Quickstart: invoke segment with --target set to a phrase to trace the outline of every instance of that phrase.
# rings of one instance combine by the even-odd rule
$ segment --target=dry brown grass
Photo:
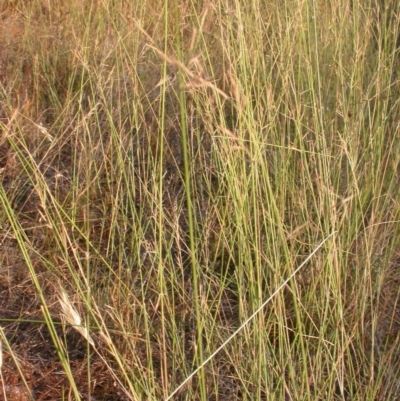
[[[292,19],[293,35],[301,42],[310,22],[301,20],[301,4],[288,9],[285,18],[273,7],[258,10],[265,18],[265,31],[256,44],[251,29],[232,39],[224,34],[260,21],[252,13],[237,21],[237,7],[179,1],[184,60],[178,58],[175,23],[166,24],[156,2],[147,2],[144,8],[132,2],[122,11],[118,4],[81,0],[70,3],[38,1],[5,1],[0,7],[0,179],[9,210],[0,211],[0,312],[2,355],[0,398],[11,401],[76,399],[75,386],[83,399],[116,401],[165,398],[199,365],[199,336],[210,355],[283,279],[291,264],[295,265],[311,252],[317,238],[335,229],[343,236],[327,252],[300,273],[246,331],[244,338],[232,343],[205,368],[204,379],[196,376],[174,399],[199,399],[202,387],[208,400],[288,399],[326,395],[329,400],[360,398],[381,400],[399,392],[399,250],[398,206],[399,159],[395,152],[398,113],[386,126],[388,140],[374,158],[367,156],[376,149],[359,150],[368,142],[359,132],[365,129],[380,131],[374,119],[387,100],[385,95],[397,82],[376,80],[367,103],[349,104],[341,77],[349,75],[361,87],[364,80],[346,69],[336,70],[326,61],[319,71],[327,76],[327,103],[316,106],[318,99],[292,90],[309,84],[311,61],[303,62],[306,51],[288,38],[284,18]],[[202,269],[198,286],[204,330],[200,337],[195,309],[190,230],[181,124],[179,74],[184,75],[192,186],[198,259]],[[390,53],[375,59],[377,32],[370,26],[374,7],[364,8],[367,23],[360,28],[360,38],[376,42],[354,53],[354,66],[368,56],[389,70]],[[353,10],[323,3],[315,12],[327,26],[348,19]],[[328,34],[321,39],[321,51],[331,63],[352,47],[347,42],[328,53],[333,40]],[[256,181],[280,179],[273,183],[277,213],[270,212],[268,191]],[[318,119],[325,111],[327,115],[327,145],[318,143]],[[355,27],[343,22],[343,31],[333,30],[337,42]],[[76,329],[71,322],[75,313],[89,325]],[[323,347],[332,350],[332,372],[328,370]],[[339,160],[341,173],[327,171],[332,160]],[[298,62],[298,82],[290,81],[290,70]],[[250,44],[247,49],[227,45],[240,39]],[[262,156],[267,158],[258,175],[252,175]],[[62,290],[66,291],[70,303],[62,309]],[[54,334],[46,321],[46,307],[52,317]],[[320,156],[329,149],[341,150],[326,158]],[[239,70],[248,55],[250,70]],[[371,170],[378,171],[374,182],[368,183]],[[335,383],[333,388],[321,389],[322,383]],[[358,74],[370,77],[367,66]],[[396,100],[386,110],[398,110]],[[281,50],[283,55],[266,52],[270,49]]]

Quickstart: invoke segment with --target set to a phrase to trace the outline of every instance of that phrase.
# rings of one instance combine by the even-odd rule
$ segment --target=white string
[[[303,262],[279,287],[275,290],[269,298],[264,301],[264,302],[234,333],[207,358],[203,362],[200,366],[193,371],[164,401],[168,401],[189,381],[213,358],[244,328],[279,292],[298,272],[312,257],[322,246],[328,239],[336,233],[336,231],[334,231],[319,244],[314,250]]]

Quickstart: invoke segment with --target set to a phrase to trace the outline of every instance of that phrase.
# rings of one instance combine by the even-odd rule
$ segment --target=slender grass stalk
[[[189,138],[187,118],[187,110],[186,97],[184,89],[184,82],[182,72],[178,70],[180,128],[182,144],[184,179],[185,195],[186,199],[190,250],[190,260],[192,273],[193,287],[193,301],[196,318],[196,364],[200,367],[199,378],[200,400],[207,400],[206,389],[206,385],[204,371],[202,370],[204,354],[203,339],[203,319],[201,311],[201,296],[199,282],[199,262],[197,258],[197,240],[195,236],[195,223],[194,219],[193,192],[191,178],[193,175],[192,166],[189,160]],[[180,19],[179,2],[175,0],[174,5],[174,11],[176,31],[175,34],[177,57],[179,62],[183,61],[180,25]]]
[[[68,355],[63,344],[62,343],[57,334],[51,314],[48,308],[46,300],[30,257],[26,245],[29,242],[22,228],[19,223],[9,202],[2,186],[0,187],[0,201],[10,223],[17,242],[29,270],[30,275],[35,286],[37,293],[41,300],[41,306],[44,318],[54,345],[70,384],[73,393],[76,399],[80,399],[80,397],[69,362]]]

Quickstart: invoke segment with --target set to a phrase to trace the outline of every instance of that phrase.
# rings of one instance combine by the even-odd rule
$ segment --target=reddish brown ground
[[[0,7],[0,86],[2,91],[0,98],[0,182],[12,203],[21,225],[34,248],[29,250],[31,260],[48,300],[53,318],[57,324],[57,334],[68,347],[69,364],[81,395],[83,399],[120,401],[127,399],[120,391],[119,387],[105,364],[96,353],[89,349],[90,368],[88,369],[88,351],[86,343],[76,331],[61,325],[60,306],[55,295],[57,291],[39,255],[46,250],[47,231],[40,222],[40,207],[31,186],[22,198],[13,200],[16,189],[26,184],[26,177],[16,155],[10,147],[8,138],[13,132],[9,125],[14,118],[20,119],[18,125],[25,130],[27,141],[33,143],[42,111],[38,107],[32,71],[35,67],[34,48],[39,43],[38,52],[54,43],[58,28],[53,26],[41,27],[23,13],[19,3],[5,1]],[[40,301],[26,263],[12,229],[2,209],[0,229],[0,317],[2,356],[0,387],[0,400],[17,401],[33,400],[38,401],[72,399],[69,383],[44,320]],[[54,184],[61,165],[52,158],[43,171]],[[61,185],[66,192],[70,183],[68,178]],[[23,38],[29,23],[30,39]],[[24,53],[28,47],[27,42],[31,42],[32,52]],[[62,168],[67,168],[68,160]]]

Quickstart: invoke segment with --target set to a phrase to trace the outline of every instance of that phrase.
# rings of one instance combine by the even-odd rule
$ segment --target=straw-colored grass
[[[285,400],[394,400],[400,398],[399,289],[400,244],[399,25],[400,6],[397,0],[316,1],[312,0],[203,2],[189,0],[121,2],[78,0],[69,1],[4,1],[0,8],[0,296],[1,392],[5,400]]]

